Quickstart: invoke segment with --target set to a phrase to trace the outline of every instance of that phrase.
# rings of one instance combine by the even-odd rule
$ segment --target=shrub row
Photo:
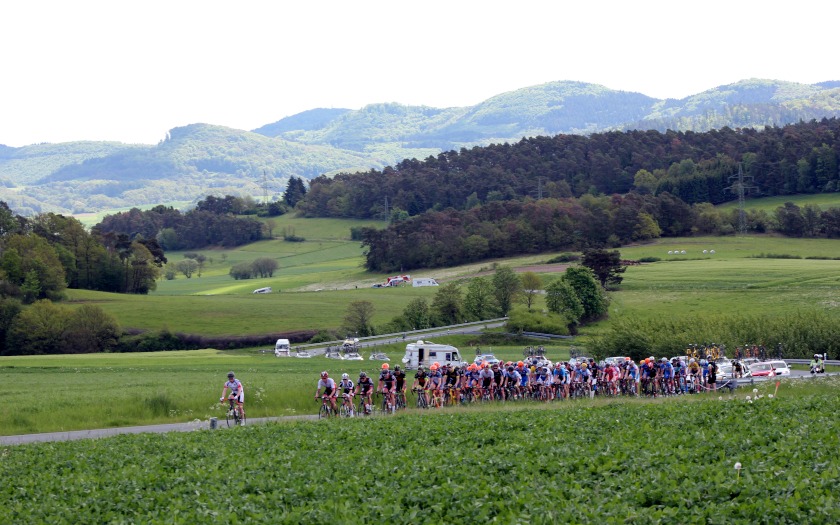
[[[174,333],[166,329],[155,332],[137,332],[123,334],[113,352],[145,352],[179,350],[192,350],[208,348],[214,348],[224,350],[268,345],[273,348],[277,339],[282,338],[289,339],[291,343],[304,343],[314,336],[317,331],[307,330],[271,334],[236,336],[205,336],[197,334]]]
[[[840,358],[840,341],[837,337],[837,318],[821,310],[808,310],[785,315],[700,315],[673,319],[661,318],[646,320],[634,318],[613,319],[609,330],[602,336],[593,339],[592,349],[595,356],[625,355],[638,359],[652,355],[656,357],[682,355],[689,344],[714,343],[726,345],[726,356],[734,356],[736,347],[747,344],[764,345],[769,355],[775,355],[776,346],[781,344],[784,358],[810,358],[816,353],[827,353],[830,359]]]

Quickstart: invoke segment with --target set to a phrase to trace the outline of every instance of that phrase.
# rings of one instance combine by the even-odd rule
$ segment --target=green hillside
[[[86,142],[0,148],[0,198],[21,214],[44,212],[81,213],[175,201],[192,202],[209,194],[262,195],[264,185],[273,196],[282,192],[290,175],[309,178],[325,173],[362,171],[396,164],[404,159],[424,159],[440,152],[493,143],[512,143],[529,136],[590,133],[609,130],[640,129],[703,131],[727,126],[732,128],[773,126],[840,115],[840,88],[833,82],[809,85],[778,81],[752,79],[710,90],[681,100],[658,100],[642,94],[617,91],[603,86],[570,81],[552,82],[500,94],[471,107],[436,108],[388,103],[372,104],[359,110],[317,109],[294,115],[249,132],[205,124],[193,124],[172,129],[168,138],[155,146]]]

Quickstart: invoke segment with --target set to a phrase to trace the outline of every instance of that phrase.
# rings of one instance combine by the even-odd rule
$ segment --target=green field
[[[217,417],[222,413],[218,400],[228,371],[233,370],[245,386],[248,417],[265,417],[315,413],[318,407],[313,398],[320,371],[325,370],[337,379],[346,371],[356,380],[361,370],[377,375],[381,361],[340,361],[318,357],[310,359],[278,358],[267,348],[235,351],[206,350],[121,354],[100,354],[2,357],[0,363],[4,380],[17,386],[6,393],[10,406],[24,406],[24,411],[0,411],[0,435],[8,435],[180,422]],[[471,359],[476,354],[470,343],[472,337],[452,335],[434,341],[461,347],[464,359]],[[522,346],[482,348],[506,360],[519,360],[522,354]],[[404,343],[376,347],[392,357],[392,365],[397,365],[404,352]],[[550,358],[569,358],[568,342],[546,346]]]
[[[382,282],[386,276],[363,272],[360,248],[356,242],[334,240],[308,243],[260,242],[242,249],[208,254],[212,260],[203,276],[160,281],[157,291],[146,296],[131,296],[70,289],[68,307],[93,302],[118,319],[122,327],[213,335],[265,334],[296,330],[339,328],[350,301],[369,300],[375,307],[374,324],[385,324],[417,296],[432,300],[436,287],[371,289],[371,283]],[[702,312],[741,312],[779,314],[803,308],[818,308],[834,312],[840,300],[836,285],[840,282],[840,261],[816,259],[840,256],[840,241],[820,239],[791,239],[768,235],[662,239],[646,244],[620,248],[622,258],[637,260],[648,256],[661,259],[657,262],[629,267],[619,290],[611,294],[610,316],[656,316],[666,312],[672,316],[687,316]],[[283,252],[280,269],[273,279],[234,280],[226,274],[232,263]],[[489,270],[492,262],[476,265],[411,273],[416,277],[429,276],[441,279],[466,279]],[[546,262],[556,253],[494,261],[523,269]],[[254,288],[271,285],[277,294],[251,294]],[[545,283],[561,274],[540,270]],[[778,259],[767,255],[798,256],[802,259]],[[667,251],[686,250],[686,255],[668,255]],[[342,231],[334,220],[335,236]],[[537,308],[542,308],[542,296],[537,297]],[[176,261],[181,254],[169,255]],[[221,253],[228,254],[223,262]]]
[[[808,205],[816,205],[822,210],[840,206],[840,194],[836,193],[820,193],[822,194],[779,196],[774,197],[752,198],[748,195],[745,201],[745,209],[763,210],[772,215],[776,208],[783,206],[787,202],[791,202],[800,207]],[[718,208],[725,210],[737,208],[738,204],[737,200],[718,206]]]
[[[622,400],[448,410],[375,418],[272,424],[220,431],[119,436],[112,438],[8,447],[0,454],[0,473],[7,481],[0,489],[0,523],[341,523],[364,522],[417,523],[837,523],[840,519],[840,463],[835,452],[840,446],[840,419],[836,414],[838,380],[785,381],[773,399],[773,384],[733,396],[697,396],[689,400]]]

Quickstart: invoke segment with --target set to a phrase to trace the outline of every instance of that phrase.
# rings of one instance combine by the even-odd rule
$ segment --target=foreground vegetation
[[[838,441],[840,421],[836,414],[837,380],[785,381],[774,398],[771,383],[752,393],[698,399],[632,400],[446,410],[396,417],[273,424],[228,430],[161,435],[127,435],[99,440],[26,445],[4,448],[0,457],[0,475],[11,481],[0,488],[0,523],[142,522],[147,523],[248,522],[293,523],[376,521],[423,523],[498,522],[573,523],[831,523],[840,521]]]

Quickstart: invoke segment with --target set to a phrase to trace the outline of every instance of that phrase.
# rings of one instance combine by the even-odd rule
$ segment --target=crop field
[[[739,394],[653,401],[630,400],[447,410],[373,418],[271,424],[234,429],[170,434],[127,435],[104,439],[15,446],[0,450],[0,523],[341,523],[362,522],[429,523],[837,523],[840,519],[840,464],[836,452],[840,446],[840,420],[836,412],[838,379],[827,379],[783,382],[776,396],[772,382]]]

